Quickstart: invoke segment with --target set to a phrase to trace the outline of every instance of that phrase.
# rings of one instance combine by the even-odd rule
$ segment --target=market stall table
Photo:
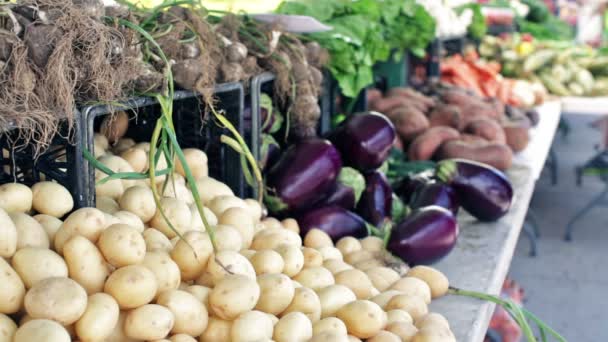
[[[608,97],[565,97],[561,99],[562,103],[562,113],[585,115],[608,115]]]
[[[459,215],[460,233],[458,242],[451,254],[434,266],[447,274],[453,287],[493,294],[499,294],[508,271],[523,223],[525,219],[536,181],[541,172],[553,139],[561,111],[560,102],[548,102],[538,108],[541,118],[539,124],[532,132],[529,147],[515,158],[514,165],[507,173],[512,182],[515,194],[511,210],[499,222],[489,223],[479,222],[464,212]],[[447,296],[432,303],[430,309],[446,316],[458,341],[467,342],[483,342],[494,308],[495,304],[470,298],[457,296]]]

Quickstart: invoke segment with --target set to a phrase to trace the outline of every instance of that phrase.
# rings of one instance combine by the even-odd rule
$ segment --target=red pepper
[[[535,39],[534,38],[531,34],[527,33],[523,33],[521,37],[522,41],[527,42],[531,42]]]

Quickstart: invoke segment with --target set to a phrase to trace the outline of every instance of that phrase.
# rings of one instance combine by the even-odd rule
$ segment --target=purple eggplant
[[[354,209],[357,204],[358,203],[365,188],[365,178],[355,169],[348,167],[343,167],[338,176],[337,181],[333,189],[329,191],[328,195],[317,207],[323,205],[327,206],[332,205],[337,205],[349,210]]]
[[[394,127],[389,119],[380,113],[372,112],[355,114],[348,117],[335,131],[330,134],[330,139],[340,151],[346,165],[351,166],[361,171],[369,171],[374,170],[380,167],[388,157],[396,135]]]
[[[386,219],[390,219],[392,210],[392,189],[387,179],[383,173],[379,171],[374,171],[365,175],[365,189],[357,206],[357,211],[361,216],[365,220],[376,226],[380,226]]]
[[[462,207],[472,215],[481,221],[496,221],[506,214],[510,208],[513,196],[513,190],[510,182],[504,173],[488,165],[463,159],[451,159],[440,162],[437,167],[437,177],[441,180],[450,185],[455,191]]]
[[[387,246],[387,250],[410,265],[429,264],[436,262],[448,254],[453,248],[456,243],[459,231],[456,219],[449,210],[438,206],[429,206],[415,211],[393,228]]]
[[[273,136],[269,134],[262,133],[261,138],[262,142],[260,148],[260,162],[259,162],[261,170],[268,170],[279,160],[280,156],[280,146]]]
[[[457,214],[459,207],[458,198],[454,189],[449,185],[439,182],[431,182],[419,187],[413,196],[409,206],[413,210],[414,210],[432,205],[436,205],[448,209],[455,215]]]
[[[352,236],[358,238],[362,238],[368,235],[365,221],[356,214],[338,206],[326,206],[311,210],[296,218],[300,227],[300,234],[304,237],[309,230],[316,228],[326,232],[332,239],[335,242],[346,236]]]
[[[266,178],[267,184],[270,190],[269,195],[265,196],[267,206],[270,211],[275,213],[290,210],[300,210],[309,208],[324,198],[329,190],[334,186],[342,165],[338,151],[329,141],[316,138],[302,141],[289,147],[282,156],[269,171]]]
[[[394,189],[395,193],[406,203],[410,203],[413,198],[415,193],[422,187],[427,184],[431,180],[421,177],[411,176],[407,176],[396,183]]]

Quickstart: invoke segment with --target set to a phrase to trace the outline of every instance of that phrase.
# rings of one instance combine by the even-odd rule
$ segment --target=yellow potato
[[[13,342],[30,342],[34,341],[57,342],[70,342],[71,340],[70,336],[64,327],[58,323],[51,320],[43,319],[34,319],[19,327],[15,333]]]
[[[147,268],[141,265],[129,265],[116,270],[108,277],[103,290],[114,297],[118,303],[121,309],[133,309],[149,303],[155,298],[158,287],[156,280],[155,274]]]
[[[335,246],[335,247],[339,249],[342,254],[345,255],[353,252],[360,251],[362,248],[361,244],[358,239],[355,238],[350,236],[349,236],[339,239]]]
[[[50,248],[50,243],[47,234],[43,227],[34,219],[30,216],[26,214],[18,212],[14,212],[9,215],[15,226],[17,233],[17,250],[27,247],[31,247]]]
[[[116,218],[123,224],[127,225],[133,228],[140,234],[145,230],[145,225],[138,216],[128,211],[117,211],[112,215]]]
[[[17,325],[11,318],[4,314],[0,314],[0,342],[13,342],[13,337],[17,329]]]
[[[191,213],[191,225],[193,230],[207,231],[205,227],[199,212],[198,207],[196,203],[189,204],[189,206]],[[212,211],[208,207],[203,207],[204,215],[208,225],[212,227],[218,225],[218,219]]]
[[[146,253],[141,265],[147,268],[154,273],[158,287],[157,294],[160,294],[164,291],[177,289],[179,287],[181,280],[179,267],[170,257],[168,253],[161,251],[153,251]]]
[[[311,342],[350,342],[350,341],[349,337],[345,334],[341,334],[336,332],[324,332],[320,334],[316,334],[308,341]]]
[[[375,255],[371,252],[367,250],[363,249],[361,250],[352,252],[343,256],[345,262],[351,265],[354,265],[362,261],[363,261],[376,258],[375,257]]]
[[[318,249],[322,247],[333,247],[334,245],[329,235],[323,231],[319,229],[313,228],[307,232],[304,238],[303,242],[305,247],[308,247]]]
[[[378,334],[371,338],[367,339],[368,342],[401,342],[401,338],[393,333],[392,332],[384,331],[380,331]]]
[[[362,340],[356,337],[351,335],[347,335],[348,341],[351,342],[362,342]]]
[[[101,253],[94,244],[84,237],[77,235],[68,240],[64,247],[64,257],[68,268],[69,276],[83,287],[89,295],[102,291],[106,280],[110,272]]]
[[[263,210],[259,202],[253,199],[245,199],[245,203],[247,204],[248,208],[247,208],[252,218],[254,223],[260,222],[261,219],[263,214]]]
[[[242,314],[233,321],[230,333],[231,341],[236,342],[246,342],[267,341],[272,338],[273,330],[273,323],[269,315],[257,310],[253,310]]]
[[[257,277],[257,282],[260,288],[260,296],[255,308],[266,313],[277,315],[284,311],[289,306],[295,295],[295,290],[292,281],[285,274],[264,274]]]
[[[343,285],[332,285],[322,288],[317,291],[321,305],[321,317],[326,318],[335,315],[337,311],[347,304],[356,300],[356,296],[351,289]]]
[[[186,281],[196,279],[204,271],[211,256],[213,249],[210,238],[207,233],[198,231],[190,231],[183,235],[184,240],[180,239],[170,253],[171,257],[176,263],[180,269],[182,280]]]
[[[388,303],[394,296],[402,294],[400,291],[396,290],[387,290],[371,298],[370,300],[379,305],[380,307],[385,308]]]
[[[127,315],[124,324],[124,328],[126,336],[133,339],[142,340],[148,340],[161,339],[167,336],[173,327],[174,325],[174,317],[172,312],[168,309],[160,305],[152,304],[147,304],[130,311]]]
[[[206,307],[194,296],[186,291],[176,290],[168,290],[161,293],[158,297],[156,303],[169,309],[173,314],[175,322],[171,332],[175,334],[186,334],[192,336],[199,336],[205,331],[208,321],[208,315]]]
[[[55,246],[58,252],[62,254],[63,245],[74,235],[81,235],[93,242],[97,242],[101,233],[107,226],[106,221],[106,217],[102,211],[94,208],[81,208],[70,214],[65,220],[55,237]]]
[[[389,324],[395,322],[402,322],[409,323],[413,324],[413,320],[410,314],[403,310],[399,309],[395,309],[387,311],[387,324]]]
[[[349,287],[357,297],[359,299],[367,299],[371,297],[372,291],[373,286],[367,275],[362,271],[355,269],[351,269],[340,272],[335,275],[335,280],[336,284],[340,284]]]
[[[249,260],[237,252],[233,251],[218,251],[209,261],[206,270],[211,277],[212,283],[216,284],[228,274],[239,274],[255,279],[256,275],[255,270]]]
[[[384,245],[383,240],[378,237],[373,236],[369,236],[365,238],[360,240],[361,245],[363,249],[372,252],[376,252],[383,251],[384,249]]]
[[[28,213],[32,207],[32,201],[33,197],[31,189],[25,185],[17,183],[8,183],[0,185],[0,207],[9,213],[18,212]]]
[[[233,251],[237,252],[242,249],[243,244],[242,239],[240,233],[237,229],[232,226],[222,224],[214,227],[216,238],[216,246],[218,251]]]
[[[193,337],[189,335],[183,334],[177,334],[172,336],[171,336],[168,341],[171,342],[197,342],[197,340]]]
[[[98,244],[100,250],[108,263],[117,268],[141,263],[145,257],[146,247],[144,239],[137,229],[125,224],[116,224],[107,228],[101,233]]]
[[[119,154],[129,149],[134,147],[137,143],[132,139],[123,137],[118,140],[112,147],[112,149],[115,154]]]
[[[323,255],[317,250],[312,248],[306,247],[302,247],[302,250],[304,258],[304,268],[317,267],[319,267],[323,265]]]
[[[95,208],[105,213],[112,214],[120,210],[118,203],[116,200],[110,197],[106,196],[97,196],[96,199]]]
[[[196,180],[196,185],[200,192],[201,201],[207,206],[215,197],[222,196],[234,196],[234,194],[230,188],[225,184],[211,177],[204,177]]]
[[[281,225],[286,229],[294,232],[298,234],[300,233],[300,230],[298,222],[294,219],[292,218],[288,218],[281,221]]]
[[[195,297],[206,307],[208,306],[208,298],[211,291],[211,288],[199,285],[190,285],[184,290],[187,292],[191,294]]]
[[[3,238],[0,238],[0,257],[10,258],[16,252],[17,248],[17,241],[18,237],[17,233],[17,229],[15,225],[10,217],[4,209],[0,208],[0,236]]]
[[[220,318],[230,320],[234,319],[243,313],[252,310],[255,306],[260,296],[260,288],[255,280],[243,275],[228,275],[221,280],[213,289],[209,296],[209,307],[214,314]]]
[[[281,245],[285,244],[300,247],[302,242],[301,238],[298,234],[288,230],[281,228],[268,228],[259,232],[254,236],[253,241],[251,245],[251,249],[258,250],[270,249],[274,249]]]
[[[51,250],[42,248],[28,247],[18,250],[14,255],[11,262],[14,269],[19,275],[27,288],[30,288],[37,282],[44,279],[54,277],[68,277],[68,268],[64,260],[57,254]]]
[[[381,267],[373,267],[364,271],[372,283],[374,287],[380,291],[384,291],[400,279],[399,274],[394,270],[387,267],[379,266]]]
[[[257,252],[253,251],[254,253],[249,260],[253,266],[257,275],[276,273],[281,273],[284,267],[284,262],[280,254],[273,250],[263,250]]]
[[[352,269],[354,268],[350,265],[341,260],[337,259],[328,259],[330,260],[325,260],[323,263],[323,267],[327,268],[334,275],[342,271]]]
[[[415,336],[410,340],[413,342],[456,342],[456,339],[453,334],[450,330],[440,325],[440,326],[425,327],[421,329],[419,329]]]
[[[245,209],[249,209],[248,208],[247,204],[241,199],[232,195],[220,195],[212,199],[208,204],[209,209],[214,212],[215,215],[219,217],[223,214],[223,212],[230,208],[236,207]]]
[[[84,341],[101,341],[110,336],[118,321],[120,311],[116,300],[110,295],[103,293],[96,293],[88,298],[86,309],[83,315],[75,324],[75,330],[78,338]]]
[[[293,245],[283,244],[273,249],[280,254],[283,259],[284,263],[283,273],[290,277],[293,277],[298,274],[302,270],[304,263],[304,258],[303,254],[301,250],[298,246]]]
[[[353,265],[356,269],[366,272],[371,269],[384,266],[384,262],[378,259],[373,258],[375,259],[369,259],[361,261],[358,262]]]
[[[209,342],[226,341],[230,341],[231,337],[231,329],[233,322],[231,321],[221,319],[216,317],[210,316],[208,323],[207,328],[203,334],[199,337],[199,342]]]
[[[15,270],[2,258],[0,258],[0,284],[2,284],[2,289],[0,292],[0,313],[7,314],[17,313],[22,307],[25,293],[25,287],[21,279]]]
[[[55,277],[45,279],[35,283],[32,287],[26,294],[24,300],[24,305],[27,312],[32,318],[39,319],[50,319],[58,322],[64,325],[69,325],[75,322],[82,316],[85,311],[87,303],[87,295],[85,290],[75,281],[66,277]]]
[[[312,338],[313,330],[311,322],[305,314],[298,312],[292,312],[285,315],[278,321],[274,327],[273,339],[277,342],[306,342]]]
[[[125,335],[125,328],[124,330],[126,318],[128,311],[120,311],[119,313],[118,320],[111,333],[104,341],[105,342],[115,341],[128,342],[139,342],[137,340],[130,338]]]
[[[422,298],[418,296],[406,295],[399,294],[393,297],[386,305],[385,310],[401,309],[409,313],[415,322],[420,318],[428,313],[428,308],[426,304]]]
[[[104,155],[97,160],[102,163],[111,170],[115,172],[134,172],[134,171],[130,164],[124,159],[118,156],[114,155]],[[109,184],[119,181],[122,185],[122,189],[125,190],[134,185],[135,185],[135,180],[127,179],[118,179],[114,180],[110,180],[101,186],[104,187]],[[117,200],[122,194],[122,190],[120,193],[114,193],[106,194],[104,190],[103,193],[99,195],[107,195]],[[103,173],[99,173],[99,170],[95,171],[97,181],[108,176]],[[99,183],[96,187],[96,192],[100,187]]]
[[[343,256],[339,249],[336,248],[332,246],[326,246],[318,248],[318,250],[321,254],[323,258],[323,260],[329,260],[334,259],[343,260]]]
[[[189,188],[184,184],[178,182],[169,178],[164,182],[158,183],[156,184],[158,193],[161,197],[169,197],[178,199],[189,205],[194,204],[194,198]],[[165,186],[165,182],[167,185]]]
[[[240,233],[241,239],[242,244],[240,249],[247,249],[250,247],[253,240],[254,232],[254,222],[250,214],[247,209],[236,207],[225,210],[219,217],[218,222],[219,224],[232,226]]]
[[[440,297],[446,294],[449,288],[449,281],[447,277],[440,271],[430,267],[426,266],[415,266],[409,270],[406,276],[409,277],[419,278],[420,279],[427,283],[431,291],[431,295],[433,299]]]
[[[109,147],[109,143],[107,137],[104,135],[100,133],[94,133],[94,143],[98,146],[105,150],[107,150]]]
[[[366,339],[374,336],[380,332],[385,327],[387,318],[385,312],[376,304],[370,301],[364,300],[357,300],[342,307],[337,313],[336,317],[342,320],[346,325],[348,333],[362,339]]]
[[[261,222],[265,229],[275,228],[276,229],[284,229],[284,228],[279,220],[273,217],[265,217]]]
[[[418,329],[410,322],[393,322],[386,325],[385,329],[391,332],[399,337],[403,341],[411,341],[418,331]]]
[[[208,176],[208,159],[206,154],[202,150],[194,148],[187,148],[183,150],[184,157],[192,175],[195,179],[199,179]],[[180,159],[177,159],[175,165],[175,170],[180,174],[185,177],[186,175],[185,171]]]
[[[321,315],[321,303],[318,295],[312,289],[305,287],[297,287],[294,291],[294,296],[291,302],[287,308],[283,311],[282,315],[292,312],[302,312],[308,317],[311,322],[315,322],[319,320]]]
[[[308,287],[314,290],[318,290],[324,287],[332,285],[335,283],[334,277],[330,271],[323,267],[313,267],[304,269],[293,278],[295,280],[299,282],[303,286]]]
[[[64,222],[59,219],[55,217],[48,215],[43,214],[39,214],[32,217],[40,223],[43,228],[46,232],[50,242],[52,248],[54,244],[54,237],[56,233]]]
[[[74,202],[72,197],[68,190],[60,184],[47,181],[34,184],[31,189],[33,197],[32,202],[32,206],[35,211],[41,214],[47,214],[55,217],[60,218],[73,209]]]
[[[191,224],[191,213],[187,203],[179,199],[171,197],[163,197],[160,201],[164,213],[175,229],[182,234],[192,230]],[[158,207],[156,213],[150,221],[150,226],[160,231],[169,238],[174,238],[178,234],[169,226]]]
[[[450,327],[448,320],[442,315],[438,313],[434,313],[432,312],[423,316],[416,321],[415,324],[418,329],[421,329],[428,325],[431,326],[443,326],[449,329]]]
[[[339,319],[335,317],[326,317],[318,321],[313,324],[313,335],[319,335],[328,332],[333,332],[342,335],[347,335],[347,329],[345,324]]]
[[[129,164],[135,172],[142,172],[148,169],[148,157],[145,151],[135,148],[131,147],[119,153],[119,156],[129,163]]]
[[[431,302],[431,290],[426,282],[418,278],[410,277],[405,277],[395,282],[390,288],[394,290],[400,291],[403,295],[417,296],[424,300],[427,305]]]
[[[154,200],[153,193],[151,189],[147,187],[139,185],[131,187],[124,192],[118,201],[121,209],[128,211],[136,215],[145,223],[150,221],[154,216],[156,212],[156,204]]]
[[[147,251],[161,251],[170,252],[173,248],[171,241],[161,232],[156,229],[152,228],[146,228],[142,234],[145,242]]]

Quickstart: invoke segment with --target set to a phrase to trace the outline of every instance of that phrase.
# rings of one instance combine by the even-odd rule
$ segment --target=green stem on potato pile
[[[241,167],[246,181],[249,186],[253,187],[255,186],[254,182],[253,177],[249,168],[248,161],[246,157],[245,158],[245,153],[237,141],[234,139],[225,135],[220,136],[220,141],[225,144],[232,148],[235,152],[239,154],[240,156]]]
[[[491,302],[501,306],[516,320],[528,342],[536,342],[537,340],[531,327],[528,321],[531,320],[537,325],[541,335],[541,341],[545,342],[547,333],[551,335],[560,342],[566,342],[566,339],[533,314],[516,303],[511,300],[501,298],[497,296],[474,291],[463,290],[455,287],[450,287],[448,293],[454,295],[469,297],[483,300]]]

